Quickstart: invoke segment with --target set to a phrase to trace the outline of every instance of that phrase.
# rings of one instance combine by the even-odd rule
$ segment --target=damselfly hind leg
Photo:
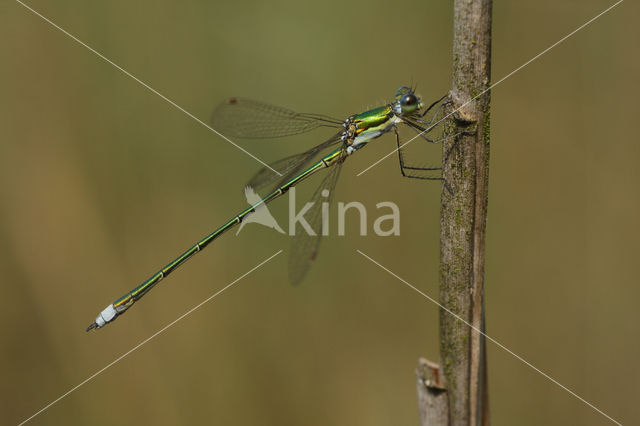
[[[450,185],[442,175],[442,167],[422,167],[410,166],[405,163],[402,147],[397,129],[395,129],[397,147],[400,169],[403,177],[415,179],[430,180],[442,181],[444,186],[450,194],[454,194]],[[434,172],[440,172],[437,176]]]
[[[441,171],[442,167],[419,167],[406,164],[402,146],[400,142],[400,137],[397,129],[394,129],[396,139],[398,156],[401,173],[403,177],[428,180],[442,180],[442,176],[434,176],[432,172]]]

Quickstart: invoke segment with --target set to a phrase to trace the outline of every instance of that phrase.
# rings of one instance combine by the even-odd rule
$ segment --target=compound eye
[[[408,106],[415,105],[417,102],[417,98],[415,95],[411,94],[406,94],[401,100],[401,102],[403,106]]]
[[[403,112],[407,113],[414,112],[417,108],[418,104],[418,100],[416,96],[415,95],[410,93],[403,96],[400,101],[401,109],[402,107]]]

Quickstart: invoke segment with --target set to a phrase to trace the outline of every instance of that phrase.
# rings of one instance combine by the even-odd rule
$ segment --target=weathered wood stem
[[[448,425],[448,403],[444,380],[439,365],[421,357],[416,371],[417,389],[420,426],[444,425]]]
[[[450,111],[456,111],[446,131],[448,135],[456,135],[443,144],[443,176],[447,185],[443,185],[441,203],[441,246],[440,303],[477,329],[484,331],[484,284],[485,238],[489,168],[489,132],[491,25],[491,0],[454,0],[453,82]],[[440,335],[441,369],[446,381],[446,393],[448,401],[448,421],[444,423],[422,423],[431,425],[488,425],[489,421],[485,340],[483,336],[441,308],[440,317]]]

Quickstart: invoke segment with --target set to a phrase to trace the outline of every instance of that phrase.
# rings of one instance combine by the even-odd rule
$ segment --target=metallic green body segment
[[[321,169],[334,165],[338,158],[343,155],[344,147],[342,146],[326,155],[304,171],[280,186],[257,202],[240,213],[233,218],[198,242],[192,247],[183,253],[141,284],[129,292],[113,302],[113,306],[119,316],[123,313],[157,284],[195,254],[201,250],[229,229],[242,222],[243,218],[254,211],[259,205],[265,204],[282,195],[295,185]]]
[[[299,174],[283,184],[279,189],[287,190],[298,182],[302,180],[310,174],[324,167],[326,167],[323,161],[318,161],[304,172]]]
[[[357,126],[357,133],[359,133],[378,128],[382,126],[386,128],[394,114],[391,105],[387,105],[385,106],[379,107],[353,116],[352,118]]]

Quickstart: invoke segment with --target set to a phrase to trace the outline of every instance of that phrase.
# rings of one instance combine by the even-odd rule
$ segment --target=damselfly
[[[371,140],[391,131],[395,132],[401,173],[405,177],[421,179],[440,180],[440,176],[433,176],[441,168],[408,166],[405,162],[398,129],[401,124],[413,129],[423,140],[433,143],[440,140],[428,136],[441,122],[445,107],[444,97],[426,107],[410,87],[403,86],[396,91],[395,100],[388,104],[349,117],[344,121],[318,114],[299,113],[280,107],[242,98],[231,98],[217,107],[213,116],[213,126],[227,136],[245,138],[268,138],[297,135],[323,126],[339,130],[327,140],[307,151],[287,157],[261,169],[247,184],[255,190],[272,184],[272,191],[205,237],[138,286],[121,297],[104,309],[87,329],[101,328],[121,315],[155,286],[187,260],[244,219],[258,208],[283,195],[291,188],[322,169],[331,169],[314,194],[312,201],[317,201],[322,195],[326,196],[323,202],[328,202],[336,185],[342,165],[349,156],[363,147]],[[322,221],[320,211],[321,202],[313,202],[318,208],[311,210],[308,214],[312,234],[296,228],[289,264],[289,276],[293,285],[301,282],[317,253],[320,244]]]

